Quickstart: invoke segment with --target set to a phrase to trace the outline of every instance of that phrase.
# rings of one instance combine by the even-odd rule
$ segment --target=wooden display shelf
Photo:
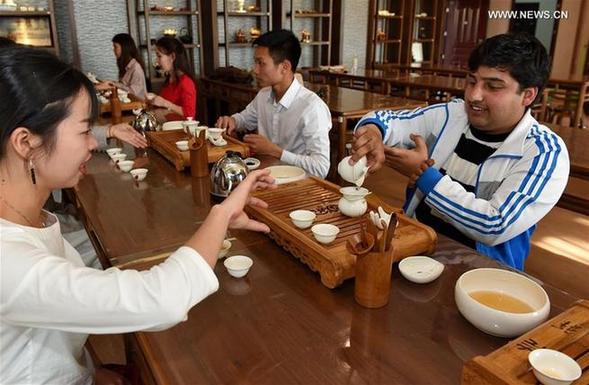
[[[368,212],[382,206],[386,212],[398,212],[399,224],[395,236],[394,261],[413,255],[428,254],[433,252],[437,243],[437,235],[434,230],[402,214],[400,209],[388,205],[374,194],[367,196],[368,210],[363,216],[354,218],[345,216],[338,210],[338,202],[341,197],[339,192],[340,186],[314,177],[310,177],[304,180],[280,185],[275,189],[252,194],[268,203],[269,207],[265,209],[248,206],[246,210],[250,216],[267,224],[271,229],[270,237],[282,247],[320,274],[322,283],[329,288],[334,288],[340,285],[344,280],[355,276],[355,268],[356,256],[346,249],[346,239],[360,232],[361,223],[368,217]],[[290,211],[304,209],[314,211],[317,215],[314,224],[329,223],[338,226],[340,231],[334,242],[328,245],[317,243],[310,229],[300,229],[294,226],[289,217]]]
[[[577,361],[583,370],[582,377],[572,384],[589,384],[589,301],[583,300],[575,303],[571,308],[486,356],[478,356],[466,363],[463,369],[462,380],[462,385],[512,385],[539,384],[528,364],[528,356],[531,351],[541,348],[547,348],[560,351],[568,355]]]
[[[190,155],[189,151],[180,151],[176,146],[175,142],[188,139],[188,136],[182,129],[177,130],[159,131],[150,131],[145,133],[151,147],[171,162],[175,166],[176,170],[181,171],[185,168],[190,166]],[[223,138],[227,141],[227,145],[223,146],[216,146],[207,141],[208,163],[214,163],[228,151],[235,151],[240,153],[244,158],[250,156],[249,147],[244,143],[232,137],[223,135]]]

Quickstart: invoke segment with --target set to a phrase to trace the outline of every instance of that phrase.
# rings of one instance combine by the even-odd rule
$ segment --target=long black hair
[[[187,51],[181,41],[175,38],[167,36],[164,36],[156,41],[156,47],[160,49],[164,54],[168,55],[175,54],[174,67],[174,71],[180,70],[192,80],[196,86],[196,78],[190,60],[189,60]],[[165,82],[169,82],[169,75]]]
[[[119,73],[119,80],[123,77],[126,71],[126,67],[133,58],[139,63],[145,73],[145,66],[142,58],[132,37],[128,34],[124,33],[121,33],[116,35],[112,38],[112,42],[121,45],[121,54],[119,58],[117,58],[117,65]]]
[[[19,127],[26,127],[34,134],[42,138],[45,149],[50,153],[55,143],[55,134],[57,126],[71,113],[71,104],[80,91],[88,92],[91,103],[91,124],[96,121],[98,114],[98,103],[93,85],[83,73],[62,61],[52,54],[42,50],[15,46],[0,49],[0,159],[4,158],[7,143],[12,132]]]

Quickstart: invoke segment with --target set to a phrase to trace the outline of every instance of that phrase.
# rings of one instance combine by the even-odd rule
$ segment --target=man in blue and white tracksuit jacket
[[[409,190],[405,207],[407,213],[443,233],[505,264],[522,270],[530,248],[530,238],[538,221],[556,204],[567,183],[569,170],[568,153],[562,139],[531,116],[529,106],[541,90],[543,83],[530,87],[529,79],[515,80],[522,75],[511,65],[487,59],[496,50],[501,60],[511,60],[515,50],[541,64],[542,54],[533,51],[539,43],[533,38],[509,35],[501,35],[484,41],[478,53],[474,52],[469,61],[470,70],[465,91],[465,101],[457,100],[410,111],[375,111],[368,114],[358,123],[354,147],[356,159],[367,154],[374,169],[384,163],[413,178],[417,187]],[[514,59],[526,61],[526,57]],[[540,77],[547,78],[547,72]]]

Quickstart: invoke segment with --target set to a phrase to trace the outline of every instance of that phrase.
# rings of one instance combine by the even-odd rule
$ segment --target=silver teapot
[[[230,194],[232,190],[236,188],[238,184],[246,178],[248,174],[248,169],[243,159],[241,158],[239,153],[232,151],[227,151],[225,155],[218,160],[213,166],[210,174],[211,186],[211,194],[218,197],[226,197]]]
[[[136,112],[136,117],[131,124],[133,128],[143,134],[147,131],[156,131],[161,127],[155,116],[150,112],[142,108],[137,114]]]

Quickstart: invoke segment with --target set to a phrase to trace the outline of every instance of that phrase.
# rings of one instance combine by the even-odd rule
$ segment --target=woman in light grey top
[[[110,81],[106,81],[96,85],[96,90],[105,90],[114,87],[124,90],[136,96],[141,99],[145,99],[147,91],[145,74],[143,62],[135,43],[133,39],[129,34],[123,33],[114,36],[112,40],[113,44],[113,49],[117,62],[119,74],[119,82]]]

